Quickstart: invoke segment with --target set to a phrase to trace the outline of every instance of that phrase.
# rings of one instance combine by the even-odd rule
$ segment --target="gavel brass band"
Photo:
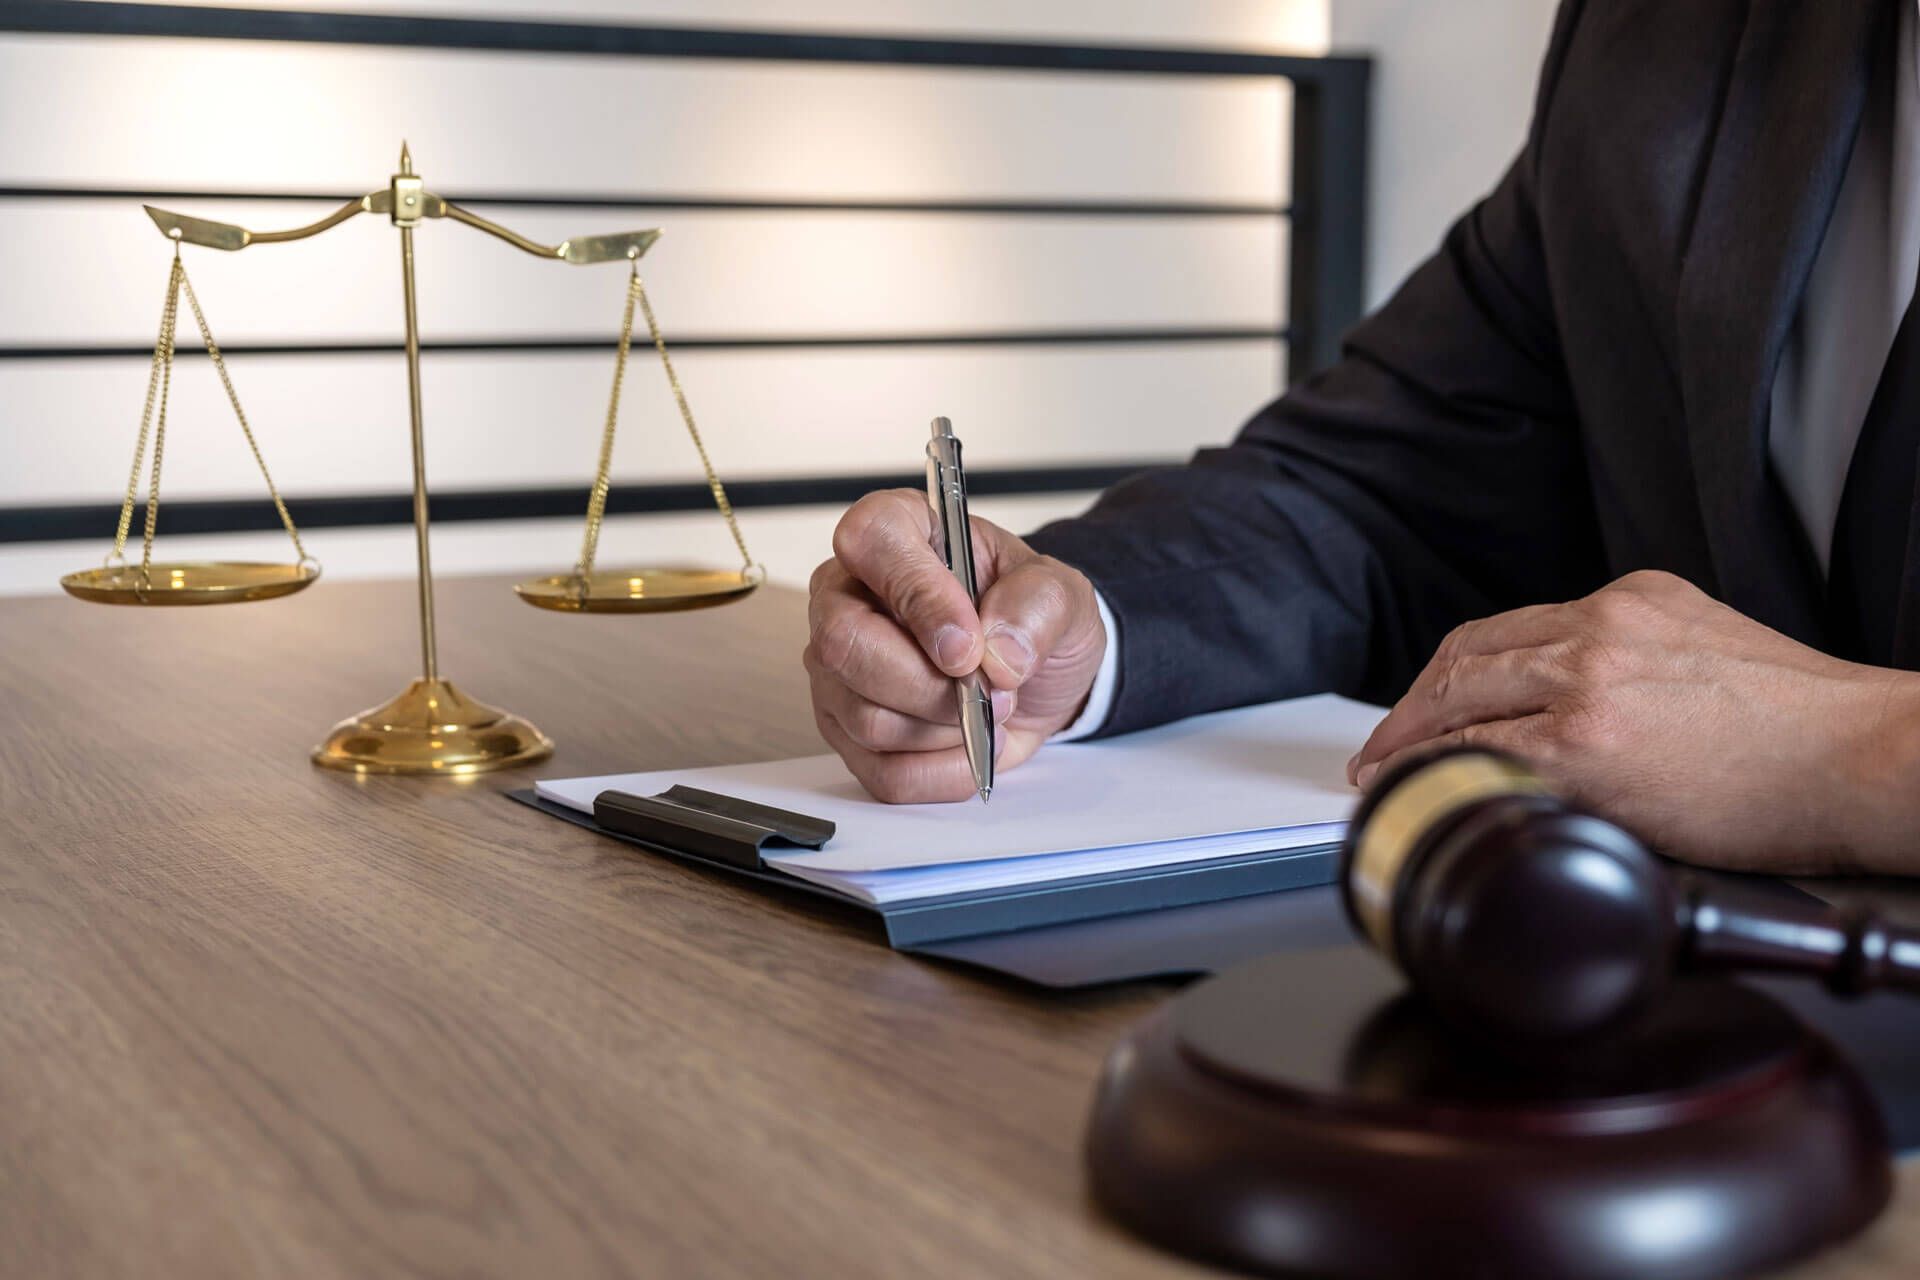
[[[1349,908],[1373,944],[1389,961],[1397,961],[1391,910],[1393,889],[1406,861],[1421,840],[1450,818],[1483,801],[1502,796],[1551,794],[1546,782],[1518,761],[1476,751],[1441,757],[1386,791],[1362,828],[1350,873],[1343,880]]]

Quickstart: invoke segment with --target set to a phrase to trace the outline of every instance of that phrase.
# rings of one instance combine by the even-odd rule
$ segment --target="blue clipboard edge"
[[[1140,872],[1114,873],[974,894],[950,895],[879,907],[780,872],[747,869],[600,827],[589,814],[542,799],[531,788],[505,791],[507,798],[578,826],[683,862],[802,892],[877,917],[890,947],[906,949],[978,937],[1220,901],[1332,883],[1337,871],[1337,843],[1190,863]]]

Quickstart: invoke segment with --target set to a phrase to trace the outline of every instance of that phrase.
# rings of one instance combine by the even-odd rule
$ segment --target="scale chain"
[[[636,301],[644,314],[653,343],[658,352],[680,413],[702,464],[708,487],[742,558],[744,574],[755,567],[725,490],[709,457],[673,365],[635,261],[631,272],[621,325],[614,376],[589,505],[581,554],[575,569],[575,589],[584,597],[595,561],[610,484],[610,469],[623,384],[630,353]]]
[[[707,483],[716,505],[725,520],[742,559],[743,575],[755,567],[732,507],[707,452],[673,365],[636,265],[632,286],[645,317],[651,337],[660,357],[674,397],[703,467]]]
[[[268,490],[273,503],[289,535],[301,563],[311,559],[305,550],[296,526],[273,480],[240,402],[221,353],[211,333],[194,290],[183,269],[179,268],[181,286],[192,310],[204,343]],[[156,442],[156,460],[155,473],[157,497],[158,455]]]
[[[611,392],[589,504],[581,554],[575,572],[578,589],[583,596],[587,589],[587,580],[593,569],[610,483],[610,469],[623,383],[629,357],[636,299],[639,295],[640,280],[635,262],[627,290]]]
[[[137,587],[142,596],[151,586],[151,556],[156,530],[171,377],[175,354],[179,289],[185,278],[177,243],[175,257],[171,270],[168,302],[163,321],[161,375],[158,411],[154,429],[150,485],[144,524],[142,558]]]
[[[156,533],[172,370],[175,363],[179,298],[184,291],[209,354],[278,513],[303,564],[312,559],[305,550],[296,527],[272,479],[185,269],[176,242],[161,322],[150,369],[148,387],[128,483],[108,564],[125,563],[124,551],[138,494],[139,481],[150,435],[153,448],[143,532],[141,564],[136,590],[143,594],[151,585],[152,554]]]
[[[132,514],[137,500],[138,487],[151,430],[157,392],[161,379],[163,362],[171,358],[171,341],[177,310],[177,293],[178,249],[176,245],[175,266],[170,269],[160,324],[152,357],[144,405],[127,487],[117,525],[112,551],[107,558],[107,565],[124,564],[124,547],[130,531]]]

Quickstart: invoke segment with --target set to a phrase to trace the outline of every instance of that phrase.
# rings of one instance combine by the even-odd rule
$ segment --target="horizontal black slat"
[[[436,523],[584,516],[589,489],[579,486],[438,492],[431,497],[431,519]],[[726,484],[728,498],[737,508],[844,505],[877,488],[924,487],[924,475],[915,473],[734,480]],[[1122,461],[1068,466],[970,470],[969,491],[976,497],[1081,492],[1102,489],[1156,462]],[[110,539],[120,511],[117,503],[0,507],[0,543]],[[161,501],[158,525],[163,536],[274,530],[281,528],[276,511],[264,496],[254,499]],[[306,529],[407,524],[412,521],[412,499],[409,492],[371,495],[287,497],[288,508],[299,526]],[[704,482],[614,485],[608,492],[607,514],[650,514],[712,510],[713,498]],[[133,529],[143,527],[144,503],[137,509]]]
[[[1012,69],[1281,77],[1310,83],[1329,73],[1330,64],[1365,61],[1357,58],[1281,55],[1152,46],[1091,47],[1061,44],[731,29],[539,22],[518,20],[95,2],[91,0],[10,0],[0,7],[0,30],[67,34],[209,38],[544,53],[740,59]]]
[[[1169,344],[1287,340],[1287,330],[1255,327],[1007,331],[917,334],[705,337],[673,338],[668,345],[674,351],[903,347],[1046,346]],[[498,339],[456,339],[422,342],[422,352],[524,354],[559,352],[612,352],[618,345],[613,338],[502,338]],[[221,344],[222,355],[328,356],[403,353],[404,345],[398,342],[243,343]],[[151,359],[152,346],[117,344],[54,345],[27,344],[0,346],[0,360]],[[206,354],[203,346],[178,346],[175,353],[183,360]]]
[[[981,200],[959,199],[757,198],[686,195],[477,191],[447,194],[445,198],[463,206],[713,211],[898,213],[903,214],[1028,215],[1095,217],[1287,217],[1287,205],[1235,202],[1130,200]],[[72,199],[138,202],[171,201],[309,201],[339,205],[358,196],[345,192],[267,191],[198,188],[170,189],[35,185],[0,187],[0,200]]]

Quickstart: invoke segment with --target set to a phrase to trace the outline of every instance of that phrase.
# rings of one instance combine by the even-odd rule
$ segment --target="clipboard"
[[[851,907],[873,918],[891,948],[937,954],[972,940],[1195,907],[1331,884],[1337,871],[1337,842],[1302,847],[884,904],[869,903],[784,873],[765,861],[768,848],[818,848],[835,833],[832,822],[678,784],[652,797],[607,790],[596,797],[592,814],[546,800],[530,789],[508,791],[508,798],[575,825],[670,858]]]

